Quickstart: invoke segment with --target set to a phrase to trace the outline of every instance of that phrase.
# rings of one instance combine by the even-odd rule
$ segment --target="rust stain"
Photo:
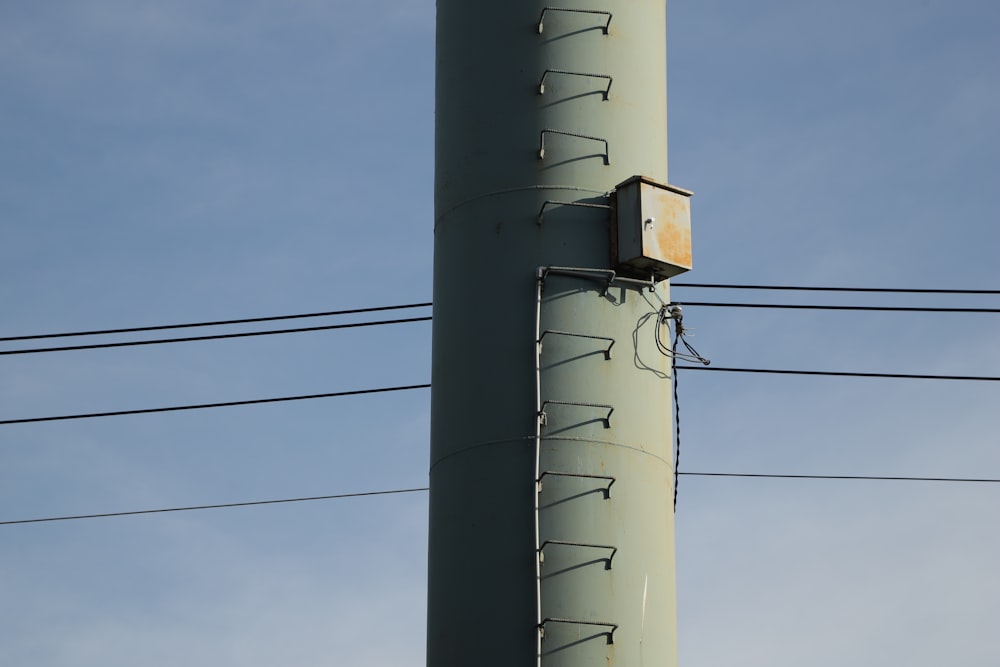
[[[692,258],[690,223],[690,200],[668,191],[650,189],[646,192],[651,192],[655,200],[656,219],[651,235],[647,239],[654,247],[644,248],[646,254],[674,265],[687,268],[691,268]]]
[[[691,232],[689,228],[668,224],[657,224],[655,234],[656,256],[674,265],[685,267],[690,267],[692,263]]]

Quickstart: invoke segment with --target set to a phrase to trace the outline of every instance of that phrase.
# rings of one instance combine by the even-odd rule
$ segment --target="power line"
[[[431,307],[431,302],[416,303],[281,315],[160,325],[140,326],[0,337],[0,342],[9,342],[55,338],[148,332],[175,329],[220,326],[298,319],[326,317],[405,309]],[[786,291],[810,291],[856,293],[932,294],[955,295],[1000,295],[1000,290],[895,288],[799,286],[719,284],[707,283],[673,283],[672,287],[687,288],[707,288],[741,290]],[[996,312],[989,309],[933,309],[926,312]],[[714,304],[688,302],[684,305],[718,305]],[[792,306],[763,306],[754,305],[741,307],[796,307]],[[850,307],[840,307],[846,309],[855,309]]]
[[[318,496],[252,501],[115,512],[56,516],[26,519],[0,521],[0,526],[22,524],[104,518],[178,512],[294,503],[422,492],[429,491],[429,487],[411,488]],[[1000,483],[1000,478],[919,477],[887,476],[780,474],[752,473],[691,472],[679,472],[683,476],[692,476],[732,478],[783,479],[881,481],[902,481],[921,482],[993,484]]]
[[[919,294],[980,295],[1000,295],[1000,290],[960,289],[927,289],[887,288],[869,288],[863,287],[857,288],[839,287],[801,286],[755,285],[696,283],[673,283],[671,287],[758,290],[795,291],[840,292],[873,293]]]
[[[50,522],[128,516],[201,510],[256,506],[275,504],[304,502],[400,494],[428,491],[428,487],[417,488],[376,491],[319,496],[217,504],[118,512],[78,515],[59,516],[18,520],[0,521],[0,525],[9,525]]]
[[[271,330],[145,340],[6,350],[0,350],[0,356],[87,350],[227,339],[344,329],[432,321],[431,315],[426,317],[408,318]],[[685,306],[739,308],[893,312],[947,313],[1000,313],[1000,308],[930,307],[852,306],[835,305],[702,302],[683,301],[676,304]],[[220,323],[194,323],[153,327],[69,333],[47,334],[0,338],[0,342],[47,338],[91,335],[99,334],[215,325]],[[268,317],[241,321],[261,321],[323,316],[319,313]],[[390,308],[409,308],[424,304],[416,304],[378,308],[373,310],[382,310]],[[354,311],[343,311],[339,312],[362,312],[361,309]],[[242,322],[233,319],[231,323]]]
[[[0,337],[0,342],[8,342],[54,338],[87,336],[144,332],[188,328],[219,326],[286,320],[338,316],[404,309],[420,308],[432,306],[430,302],[374,307],[369,307],[341,310],[285,315],[174,324],[104,329],[95,330]]]
[[[204,409],[252,405],[350,396],[403,391],[429,388],[431,384],[412,385],[356,390],[315,394],[211,403],[140,409],[66,415],[28,418],[0,420],[0,425],[20,424],[106,417],[157,413]]]
[[[963,483],[1000,483],[1000,479],[988,478],[959,478],[925,477],[885,476],[837,475],[821,475],[742,473],[690,472],[679,472],[683,476],[724,477],[733,478],[755,478],[788,479],[833,480],[897,481],[934,482]]]
[[[948,375],[891,373],[857,372],[823,371],[779,369],[741,368],[706,366],[693,366],[685,365],[676,367],[682,370],[691,370],[721,372],[796,375],[846,377],[942,380],[969,381],[1000,381],[1000,377],[992,376]]]
[[[6,350],[0,350],[0,356],[87,350],[227,339],[344,329],[432,321],[432,316],[422,317],[271,330],[120,342]],[[700,302],[683,301],[676,304],[684,306],[738,308],[892,312],[939,313],[1000,313],[1000,308],[932,307],[852,306],[837,305]],[[211,323],[196,323],[125,329],[110,329],[101,331],[47,334],[0,338],[0,341],[20,341],[32,339],[91,335],[216,325],[224,323],[220,321]],[[248,320],[232,320],[227,323],[275,320],[323,316],[327,314],[314,313],[256,318]],[[376,308],[367,310],[383,310],[393,308],[411,308],[430,304],[414,304]],[[366,309],[339,312],[362,312]]]
[[[675,303],[682,306],[705,307],[741,308],[778,309],[824,310],[843,311],[905,312],[926,313],[1000,313],[1000,308],[931,307],[908,307],[874,306],[828,305],[802,304],[777,304],[743,303],[703,302],[680,301]]]
[[[431,316],[342,324],[272,330],[209,335],[121,342],[88,344],[54,347],[7,350],[0,351],[0,356],[13,355],[113,348],[148,345],[226,339],[331,330],[389,325],[416,322],[431,321]]]
[[[238,406],[314,399],[430,388],[430,383],[403,386],[306,395],[176,406],[40,417],[0,420],[0,426],[5,425],[106,417]],[[994,376],[946,375],[922,374],[856,372],[800,370],[678,365],[677,370],[693,370],[736,373],[844,377],[933,380],[964,381],[1000,381],[1000,377]]]
[[[227,339],[356,328],[418,322],[431,321],[431,316],[296,328],[145,340],[6,350],[0,350],[0,356],[87,350]],[[705,307],[850,311],[945,313],[1000,313],[999,308],[929,307],[849,306],[836,305],[699,302],[684,301],[677,304],[686,306]],[[0,338],[0,341],[20,341],[32,339],[105,334],[215,325],[224,323],[220,321],[211,323],[195,323],[124,329],[111,329],[99,331],[49,334]],[[257,318],[250,320],[232,320],[228,323],[275,320],[322,316],[326,314],[315,313]],[[383,310],[391,308],[410,308],[428,304],[415,304],[377,308],[369,310]],[[361,312],[365,309],[359,309],[340,313]]]

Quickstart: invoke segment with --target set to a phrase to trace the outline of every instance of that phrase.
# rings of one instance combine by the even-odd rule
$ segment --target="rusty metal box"
[[[612,261],[618,272],[631,277],[665,279],[689,270],[692,266],[690,214],[690,199],[692,192],[658,182],[643,176],[634,176],[616,186],[611,236]]]

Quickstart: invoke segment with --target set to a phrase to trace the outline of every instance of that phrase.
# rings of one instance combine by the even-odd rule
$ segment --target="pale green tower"
[[[670,360],[658,344],[667,338],[663,305],[669,302],[668,277],[690,266],[689,193],[665,186],[667,175],[665,2],[661,0],[612,0],[594,4],[571,0],[551,6],[539,0],[438,0],[433,371],[428,624],[428,667],[560,667],[676,665],[676,625]]]

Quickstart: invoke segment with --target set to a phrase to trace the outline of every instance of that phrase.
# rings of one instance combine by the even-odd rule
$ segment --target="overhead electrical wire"
[[[429,491],[429,487],[412,488],[292,498],[200,505],[140,510],[56,516],[0,521],[0,526],[129,516],[158,514],[189,511],[283,504],[377,496],[405,494]],[[680,476],[691,476],[733,478],[782,479],[825,480],[856,481],[898,481],[976,484],[1000,484],[1000,478],[923,477],[909,476],[819,475],[751,473],[697,472],[679,472]]]
[[[144,340],[19,349],[0,350],[0,356],[87,350],[227,339],[368,327],[418,322],[431,321],[431,316],[291,328],[283,329]],[[673,303],[684,306],[762,309],[781,309],[847,311],[938,313],[1000,313],[1000,308],[946,307],[849,306],[841,305],[734,303],[678,301]],[[22,341],[36,339],[121,333],[204,326],[215,326],[221,324],[276,320],[322,316],[336,313],[314,313],[312,314],[290,315],[206,323],[196,323],[95,331],[29,335],[0,338],[0,341]],[[370,310],[383,310],[395,308],[414,308],[430,304],[413,304],[378,308]],[[365,308],[351,311],[337,311],[343,313],[364,312]]]
[[[1000,478],[971,478],[937,477],[893,476],[836,475],[779,474],[751,473],[696,472],[685,472],[678,473],[682,476],[719,477],[734,478],[800,479],[817,480],[848,480],[871,481],[900,481],[923,482],[968,483],[1000,483]]]
[[[427,321],[433,318],[420,317],[283,329],[161,339],[117,342],[0,351],[0,355],[9,355],[122,347],[223,339],[376,326]],[[0,425],[18,424],[203,409],[325,398],[430,387],[429,384],[363,390],[201,404],[2,420]],[[125,333],[159,330],[343,315],[431,306],[430,302],[262,317],[151,326],[4,337],[0,341],[14,341],[62,337]],[[1000,377],[987,376],[827,371],[788,369],[737,368],[677,365],[678,370],[702,370],[720,372],[823,376],[836,377],[911,379],[969,381],[1000,381]],[[924,312],[971,312],[998,313],[1000,309],[970,308],[932,308],[865,306],[827,306],[807,304],[762,304],[703,302],[680,302],[674,305],[729,307]],[[959,294],[1000,294],[994,290],[967,290],[864,288],[676,283],[676,287],[699,287],[733,289],[758,289],[819,291]]]
[[[752,290],[783,291],[834,292],[910,294],[974,295],[1000,295],[1000,290],[968,289],[875,288],[865,287],[856,288],[846,287],[801,286],[779,285],[751,285],[729,284],[699,283],[672,283],[671,287],[690,288],[733,289]]]
[[[9,342],[52,338],[89,336],[115,334],[134,333],[189,328],[221,326],[298,319],[328,317],[415,308],[430,307],[431,302],[372,307],[368,307],[331,311],[316,312],[297,314],[198,322],[175,324],[131,327],[55,333],[0,337],[0,342]]]
[[[0,336],[0,342],[13,342],[44,339],[136,333],[177,329],[236,325],[297,319],[329,317],[396,310],[430,307],[432,302],[415,303],[280,315],[156,325],[112,328],[10,336]],[[695,283],[673,283],[672,287],[687,288],[709,288],[738,290],[834,292],[852,293],[929,294],[950,295],[1000,295],[1000,290],[894,288],[801,286],[783,285],[754,285]],[[710,302],[679,302],[685,305],[702,306],[765,308],[783,308],[917,312],[952,312],[991,313],[1000,312],[1000,309],[976,308],[944,308],[857,306],[836,306],[769,304],[729,304]]]
[[[682,365],[675,368],[682,370],[691,370],[721,372],[817,376],[869,378],[906,379],[931,380],[972,381],[1000,381],[1000,376],[982,376],[894,373],[859,372],[825,371],[782,369],[745,368]]]
[[[428,302],[286,315],[136,327],[0,337],[0,343],[55,338],[134,333],[174,329],[232,325],[296,319],[327,317],[432,306]],[[17,419],[0,420],[0,425],[31,423],[229,407],[412,390],[429,388],[430,384],[411,385],[248,400]],[[0,355],[23,354],[121,347],[224,339],[387,325],[432,320],[424,317],[224,334],[0,351]],[[430,489],[418,488],[218,504],[2,521],[0,525],[8,525],[265,505],[420,492]],[[1000,381],[1000,377],[984,376],[826,371],[674,365],[675,369],[723,372],[844,377],[972,381]],[[704,307],[854,311],[956,313],[1000,313],[1000,309],[980,308],[863,306],[702,302],[684,301],[680,305]],[[853,475],[818,475],[677,471],[677,476],[826,480],[905,481],[963,483],[1000,483],[1000,479],[982,478],[871,476]],[[673,287],[694,288],[912,294],[957,294],[997,295],[999,290],[904,289],[690,283],[674,283]]]
[[[0,425],[22,424],[106,417],[159,413],[264,404],[362,395],[368,394],[385,393],[430,388],[430,384],[410,385],[302,395],[198,404],[151,408],[88,413],[41,417],[0,420]]]
[[[245,332],[159,339],[87,344],[41,348],[0,350],[0,356],[100,349],[199,341],[242,338],[247,337],[332,330],[390,325],[397,324],[430,321],[431,316],[422,317],[328,325],[260,331]]]
[[[405,323],[432,321],[432,316],[421,317],[270,330],[144,340],[19,349],[0,350],[1,356],[101,349],[252,337],[389,325]],[[677,301],[676,305],[700,307],[845,311],[936,313],[1000,313],[1000,308],[863,306],[845,305],[737,303]],[[315,313],[203,323],[196,323],[95,331],[17,336],[0,338],[0,342],[62,337],[95,335],[217,325],[323,316],[333,313]],[[384,310],[394,308],[413,308],[430,304],[414,304],[378,308],[369,310]],[[365,308],[352,311],[338,311],[342,313],[364,312]]]
[[[176,512],[215,509],[243,507],[290,503],[391,495],[428,491],[428,487],[339,494],[331,495],[243,502],[202,505],[131,511],[49,517],[30,519],[0,521],[0,526],[7,525],[103,518]]]
[[[776,309],[820,310],[841,311],[901,312],[926,313],[1000,313],[1000,308],[933,307],[864,306],[842,305],[792,304],[735,303],[679,301],[674,303],[684,306],[703,307]]]
[[[430,383],[403,386],[270,398],[163,407],[50,416],[0,420],[0,426],[6,425],[58,421],[179,411],[228,407],[337,397],[430,388]],[[742,368],[706,366],[677,365],[678,370],[695,370],[736,373],[868,378],[961,381],[1000,381],[1000,376],[940,375],[924,374],[858,372],[798,370],[788,369]]]

